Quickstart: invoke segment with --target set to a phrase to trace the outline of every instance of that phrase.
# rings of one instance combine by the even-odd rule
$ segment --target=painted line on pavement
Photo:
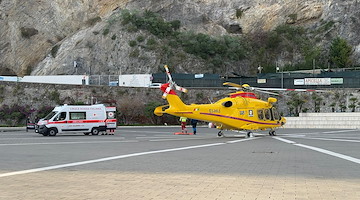
[[[13,140],[39,140],[44,141],[61,140],[94,140],[94,137],[83,138],[88,136],[80,137],[71,137],[56,136],[56,138],[54,137],[46,137],[40,136],[42,137],[35,137],[31,138],[25,137],[7,138],[0,138],[0,141]],[[120,137],[108,136],[94,136],[97,137],[100,139],[104,139],[103,140],[107,137],[108,140],[113,140],[114,138],[119,139],[125,139],[125,137]]]
[[[105,143],[118,143],[135,142],[140,142],[136,140],[125,140],[123,141],[103,141],[85,142],[54,142],[36,143],[23,143],[5,144],[0,144],[0,148],[2,146],[22,146],[39,145],[55,145],[72,144],[95,144],[100,143],[98,144]]]
[[[136,133],[164,133],[165,134],[169,132],[167,131],[162,131],[164,132],[158,131],[145,131],[141,130],[137,131],[124,130],[120,130],[125,133],[129,132]]]
[[[210,139],[214,139],[212,138],[202,137],[198,137],[196,138],[176,138],[170,139],[172,138],[166,139],[158,139],[148,140],[151,142],[155,142],[170,141],[182,141],[193,140],[197,140]]]
[[[360,164],[360,159],[359,159],[342,154],[334,152],[324,149],[323,149],[316,147],[300,144],[297,143],[293,141],[288,140],[278,137],[273,137],[273,138],[278,140],[284,142],[297,146],[305,148],[312,150],[329,155],[346,160],[359,164]]]
[[[260,138],[252,137],[254,138],[249,138],[238,140],[231,141],[225,142],[229,144],[236,143],[246,141],[257,139],[258,139]]]
[[[281,141],[289,144],[295,144],[296,142],[289,140],[278,137],[271,137],[273,138]]]
[[[281,134],[282,137],[305,137],[305,135],[297,134]]]
[[[148,155],[162,153],[178,151],[193,149],[200,148],[210,147],[228,144],[229,143],[213,143],[211,144],[199,145],[191,146],[176,148],[160,150],[144,152],[129,154],[117,156],[108,157],[97,159],[84,161],[65,164],[51,166],[24,170],[12,172],[0,174],[0,178],[2,177],[6,177],[10,176],[19,175],[38,172],[51,170],[70,167],[96,163],[126,158],[133,157]],[[236,140],[236,142],[240,142],[242,140]],[[245,139],[242,141],[246,141],[249,139]]]
[[[360,131],[356,129],[352,129],[350,130],[340,130],[334,131],[320,132],[323,133],[328,133],[326,134],[331,133],[340,133],[347,132],[351,132]]]
[[[355,140],[343,139],[327,138],[319,138],[305,137],[301,137],[301,139],[313,140],[317,140],[332,141],[336,141],[345,142],[349,142],[360,143],[360,140]],[[290,137],[289,135],[288,137]]]
[[[140,137],[136,137],[136,139],[154,139],[165,138],[163,139],[170,138],[168,139],[176,137],[176,135],[172,136],[171,134],[171,136],[167,136],[163,135],[164,136],[150,136]]]

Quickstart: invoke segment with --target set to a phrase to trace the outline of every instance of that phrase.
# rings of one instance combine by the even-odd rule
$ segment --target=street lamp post
[[[284,84],[283,69],[283,65],[281,68],[281,72],[280,70],[280,66],[279,68],[277,61],[276,64],[276,71],[277,73],[281,73],[281,88],[284,88]]]

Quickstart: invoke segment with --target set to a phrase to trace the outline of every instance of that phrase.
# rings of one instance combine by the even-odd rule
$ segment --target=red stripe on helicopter
[[[280,123],[271,123],[261,122],[249,120],[235,117],[228,116],[216,114],[210,113],[201,113],[199,114],[214,116],[226,118],[238,120],[249,122],[258,124],[271,125],[280,125]]]

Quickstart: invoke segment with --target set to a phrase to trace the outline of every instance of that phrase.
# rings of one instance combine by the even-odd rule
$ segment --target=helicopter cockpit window
[[[259,111],[258,109],[258,117],[260,120],[264,120],[264,112],[261,108]]]
[[[272,111],[274,120],[280,120],[281,117],[280,116],[276,108],[274,107],[273,106]]]
[[[267,120],[271,120],[271,114],[270,109],[265,109],[264,111],[265,119]]]

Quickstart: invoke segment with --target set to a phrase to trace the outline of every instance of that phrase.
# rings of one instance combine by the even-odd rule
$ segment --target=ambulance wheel
[[[57,132],[57,130],[53,128],[49,130],[48,133],[49,136],[56,136]]]
[[[93,136],[94,135],[98,135],[99,133],[99,129],[95,128],[93,128],[91,132]]]
[[[84,135],[89,135],[91,133],[84,133]]]

